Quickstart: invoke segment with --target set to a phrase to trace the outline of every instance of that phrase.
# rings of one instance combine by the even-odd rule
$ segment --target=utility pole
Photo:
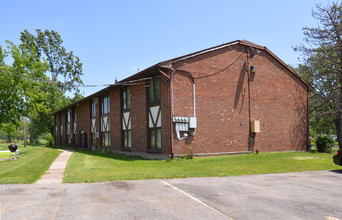
[[[24,141],[24,148],[26,148],[27,141],[26,138],[26,131],[25,118],[26,117],[22,116],[23,129]]]

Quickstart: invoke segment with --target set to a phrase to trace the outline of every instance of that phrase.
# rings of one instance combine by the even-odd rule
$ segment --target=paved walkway
[[[67,164],[70,157],[74,151],[69,149],[61,149],[61,151],[63,151],[52,164],[49,169],[41,178],[41,179],[36,182],[36,184],[57,184],[62,183],[63,178],[64,176],[64,172]]]

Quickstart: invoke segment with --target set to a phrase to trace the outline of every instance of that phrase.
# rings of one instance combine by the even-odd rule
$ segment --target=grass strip
[[[40,179],[40,178],[48,169],[61,152],[59,150],[42,146],[36,146],[28,145],[25,149],[22,145],[18,145],[20,152],[20,159],[12,160],[0,160],[0,184],[27,183],[33,183]],[[0,147],[6,149],[7,144],[1,144]]]
[[[253,154],[202,158],[171,160],[148,160],[129,156],[113,155],[85,150],[80,150],[73,153],[67,166],[64,177],[64,182],[68,183],[85,182],[97,182],[119,180],[163,179],[174,178],[200,177],[219,176],[230,176],[260,174],[306,171],[320,170],[341,169],[341,167],[333,164],[332,158],[333,154],[325,154],[302,152],[289,152]]]

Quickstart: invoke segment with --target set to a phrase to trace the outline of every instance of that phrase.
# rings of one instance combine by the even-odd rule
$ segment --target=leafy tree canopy
[[[20,38],[22,42],[20,45],[16,45],[9,41],[6,42],[6,50],[0,44],[0,126],[7,127],[19,126],[20,118],[22,116],[28,117],[31,123],[29,129],[31,135],[37,137],[41,134],[52,130],[53,120],[49,114],[53,111],[58,109],[82,97],[79,93],[77,86],[82,83],[81,77],[82,73],[82,64],[77,56],[74,56],[73,52],[67,52],[62,45],[62,40],[60,36],[57,32],[47,30],[43,31],[36,29],[37,36],[32,35],[26,30],[22,32]],[[65,91],[75,91],[75,97],[72,99],[64,95]],[[10,64],[6,63],[7,60],[13,60]],[[7,57],[12,59],[5,59]]]
[[[296,47],[295,50],[302,52],[302,63],[299,67],[298,72],[313,86],[314,90],[311,94],[310,101],[310,122],[317,126],[315,130],[319,133],[327,133],[336,130],[340,148],[342,148],[342,7],[341,2],[334,2],[326,6],[316,5],[316,9],[312,13],[313,16],[319,23],[317,27],[304,27],[305,44]],[[336,129],[332,129],[334,125]]]

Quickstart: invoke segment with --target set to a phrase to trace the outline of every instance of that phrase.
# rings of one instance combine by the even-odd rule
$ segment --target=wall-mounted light
[[[254,74],[256,73],[258,69],[257,66],[254,65],[250,67],[250,72]]]

